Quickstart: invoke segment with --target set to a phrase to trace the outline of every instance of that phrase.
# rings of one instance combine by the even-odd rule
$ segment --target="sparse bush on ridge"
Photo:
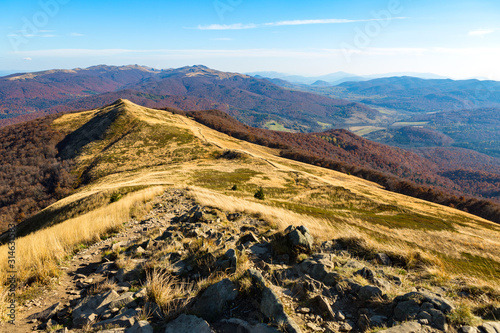
[[[264,191],[262,187],[260,187],[254,195],[254,197],[260,200],[264,200],[265,199],[265,195]]]
[[[117,192],[116,192],[112,194],[110,198],[110,202],[112,203],[117,201],[121,199],[122,197],[121,193]]]

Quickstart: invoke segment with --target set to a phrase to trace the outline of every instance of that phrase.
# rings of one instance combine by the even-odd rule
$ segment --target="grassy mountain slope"
[[[464,194],[499,200],[496,194],[500,184],[496,181],[500,170],[490,165],[500,165],[500,160],[477,153],[460,149],[442,149],[444,155],[451,156],[448,164],[434,154],[429,154],[420,156],[413,152],[380,144],[366,140],[345,130],[331,130],[320,133],[285,133],[250,127],[239,122],[223,112],[212,110],[200,112],[196,111],[187,113],[198,121],[210,127],[241,139],[279,149],[281,156],[329,168],[358,176],[376,182],[393,191],[448,205],[452,205],[495,221],[500,221],[500,210],[499,206],[487,201],[463,197]],[[478,186],[468,180],[469,176],[458,170],[476,170],[475,180],[484,187]],[[437,152],[439,150],[422,149],[418,152]],[[463,175],[464,179],[459,178]]]
[[[384,190],[377,184],[331,170],[282,158],[278,150],[239,140],[209,128],[181,115],[141,107],[124,99],[110,106],[90,111],[63,115],[52,123],[54,129],[67,134],[61,151],[65,158],[73,155],[76,174],[82,186],[73,194],[53,204],[34,217],[33,222],[37,225],[29,230],[46,227],[17,240],[18,275],[20,289],[33,282],[45,283],[60,274],[58,263],[80,246],[94,242],[108,234],[120,229],[121,224],[132,216],[139,218],[149,199],[169,187],[186,188],[198,202],[228,212],[244,211],[259,217],[273,228],[282,229],[289,225],[306,225],[319,240],[342,239],[359,242],[375,251],[385,251],[398,256],[411,267],[427,267],[424,276],[432,283],[438,282],[489,285],[497,288],[500,269],[500,226],[464,212]],[[254,194],[262,187],[265,195],[264,200],[255,199]],[[7,268],[0,266],[0,280],[5,283]],[[7,253],[3,245],[0,253]],[[7,261],[2,259],[0,265],[5,265]]]

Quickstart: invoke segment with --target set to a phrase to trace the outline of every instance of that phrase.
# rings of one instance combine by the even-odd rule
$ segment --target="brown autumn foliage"
[[[53,130],[50,125],[55,117],[49,116],[24,123],[0,128],[0,232],[5,231],[9,223],[21,221],[66,195],[72,191],[73,178],[70,173],[71,161],[62,161],[57,157],[58,151],[56,147],[57,143],[63,139],[63,135]]]

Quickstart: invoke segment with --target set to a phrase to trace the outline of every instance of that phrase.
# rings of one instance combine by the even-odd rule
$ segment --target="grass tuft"
[[[460,304],[447,315],[448,320],[450,324],[456,327],[467,325],[470,326],[478,326],[481,322],[481,320],[473,314],[469,306],[464,304]]]

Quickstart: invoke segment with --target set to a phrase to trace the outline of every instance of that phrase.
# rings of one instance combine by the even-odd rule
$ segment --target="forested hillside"
[[[6,127],[0,129],[0,232],[4,232],[8,224],[14,221],[20,221],[70,193],[72,189],[73,177],[70,172],[71,161],[63,161],[57,157],[58,153],[56,146],[58,142],[62,140],[64,136],[50,128],[55,116],[50,116],[28,122]]]

